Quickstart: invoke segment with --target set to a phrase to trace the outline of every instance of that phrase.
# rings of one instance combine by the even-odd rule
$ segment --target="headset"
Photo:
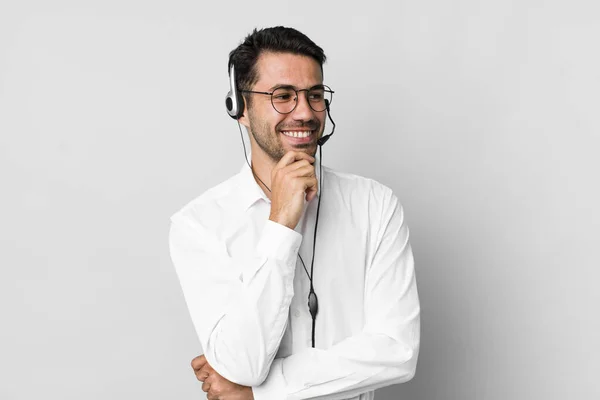
[[[254,176],[270,191],[271,191],[254,172],[254,171],[248,160],[241,127],[238,119],[243,115],[244,109],[244,102],[236,85],[235,68],[232,62],[229,69],[230,89],[225,98],[225,103],[228,115],[233,119],[237,120],[244,149],[244,156]],[[323,185],[321,185],[321,193],[319,193],[313,241],[313,247],[311,267],[311,273],[309,274],[305,264],[299,253],[298,255],[309,278],[310,282],[310,289],[308,299],[308,306],[312,319],[312,347],[315,348],[315,326],[316,316],[318,312],[318,301],[313,284],[313,272],[317,231]],[[316,140],[319,147],[319,161],[320,165],[319,178],[319,182],[322,182],[322,147],[329,139],[335,131],[335,123],[332,118],[330,112],[330,103],[326,98],[325,102],[327,115],[332,124],[332,132]]]
[[[229,77],[230,89],[227,94],[225,100],[226,109],[229,116],[237,121],[243,115],[244,109],[244,101],[237,88],[235,72],[235,67],[232,62],[229,69]],[[335,132],[335,123],[332,118],[330,112],[330,103],[326,98],[325,103],[328,117],[332,124],[332,131],[331,133],[320,138],[317,142],[319,146],[324,145]]]
[[[227,112],[231,118],[237,120],[243,115],[244,107],[244,102],[240,94],[237,89],[235,74],[235,69],[233,63],[231,63],[229,73],[230,85],[230,89],[226,96],[225,100]]]

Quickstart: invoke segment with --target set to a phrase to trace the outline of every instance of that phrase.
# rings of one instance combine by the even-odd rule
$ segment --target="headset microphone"
[[[329,100],[325,99],[325,102],[327,114],[333,126],[332,128],[332,132],[329,134],[324,136],[319,139],[318,139],[317,143],[319,146],[323,146],[329,139],[333,134],[335,130],[335,123],[330,115]]]

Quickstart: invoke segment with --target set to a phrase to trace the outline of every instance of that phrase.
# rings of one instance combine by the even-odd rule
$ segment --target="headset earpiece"
[[[235,69],[233,64],[231,64],[230,69],[229,75],[230,81],[230,89],[226,96],[225,103],[227,111],[230,117],[237,120],[243,115],[244,105],[243,99],[237,89],[235,74]]]

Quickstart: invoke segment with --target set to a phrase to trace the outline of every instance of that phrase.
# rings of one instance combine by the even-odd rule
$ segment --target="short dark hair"
[[[256,27],[252,33],[248,35],[240,45],[229,53],[228,71],[232,64],[235,66],[236,84],[238,90],[250,90],[254,84],[258,81],[258,73],[256,69],[256,63],[262,52],[289,53],[311,57],[318,62],[323,73],[323,63],[327,60],[322,48],[317,45],[304,34],[293,28],[278,26],[257,30]]]

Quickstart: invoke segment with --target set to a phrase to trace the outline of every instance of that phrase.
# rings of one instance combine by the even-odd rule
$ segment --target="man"
[[[414,376],[420,344],[420,312],[412,254],[402,207],[390,189],[373,180],[332,170],[316,162],[317,147],[323,145],[324,130],[333,92],[323,82],[324,51],[303,34],[291,28],[277,27],[253,31],[229,56],[230,73],[234,74],[228,110],[248,131],[251,144],[251,162],[244,163],[240,173],[202,194],[171,217],[170,251],[203,352],[191,364],[209,399],[240,400],[328,398],[332,399],[372,399],[377,388],[408,381]]]

